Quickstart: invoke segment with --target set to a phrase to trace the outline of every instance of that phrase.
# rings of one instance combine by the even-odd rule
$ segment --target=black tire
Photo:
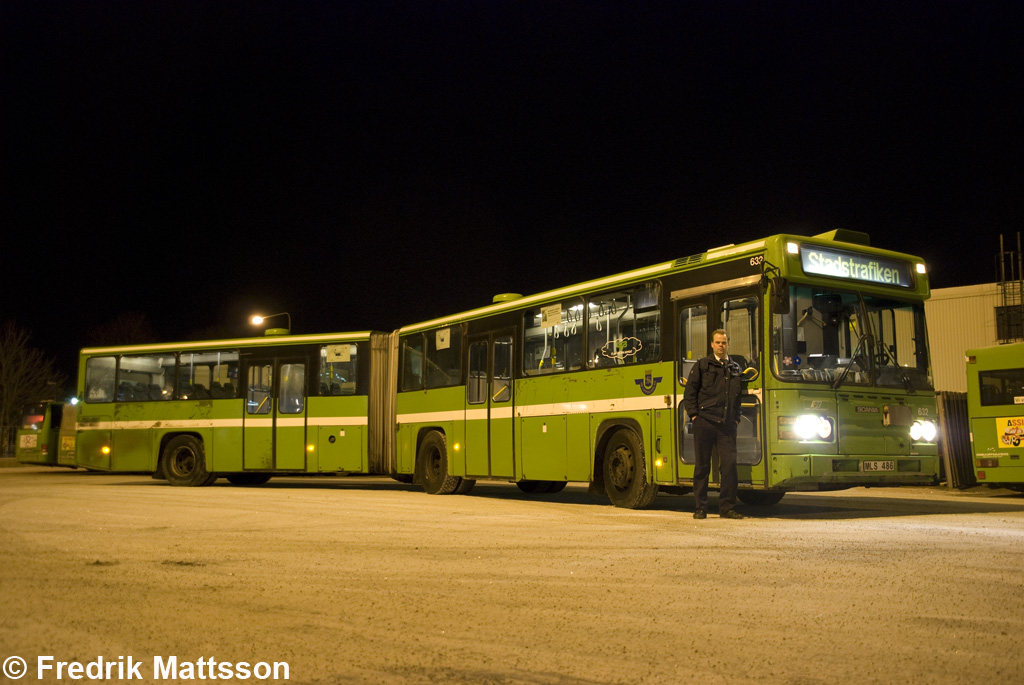
[[[568,483],[567,481],[551,481],[547,490],[547,493],[552,494],[558,493],[564,490]]]
[[[454,494],[468,494],[472,490],[476,483],[475,479],[460,478],[460,482],[455,491]]]
[[[196,487],[210,485],[216,480],[216,475],[208,472],[206,468],[204,446],[202,440],[190,435],[180,435],[169,441],[162,452],[161,465],[165,478],[171,485],[176,486]]]
[[[447,462],[447,451],[445,434],[437,431],[431,431],[424,438],[417,452],[417,468],[420,474],[419,482],[428,494],[453,494],[460,484],[461,479],[450,475]]]
[[[772,491],[738,490],[737,495],[738,499],[745,504],[755,506],[773,506],[783,499],[785,492]]]
[[[271,478],[271,474],[257,473],[237,473],[226,476],[226,478],[231,484],[241,486],[253,486],[262,485],[268,482]]]
[[[657,494],[658,485],[647,482],[646,465],[642,441],[632,429],[620,428],[613,433],[606,446],[602,467],[606,494],[615,506],[632,509],[644,508],[652,503]]]

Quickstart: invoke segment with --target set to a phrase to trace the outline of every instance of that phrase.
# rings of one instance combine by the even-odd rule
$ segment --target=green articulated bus
[[[72,404],[53,401],[44,401],[27,406],[22,413],[22,420],[17,433],[16,457],[19,463],[53,466],[75,466],[74,440],[75,408]]]
[[[256,485],[282,474],[391,473],[383,451],[382,425],[370,422],[371,385],[383,386],[387,353],[387,334],[365,332],[321,335],[291,335],[159,345],[142,345],[83,349],[80,356],[75,441],[76,465],[92,470],[153,473],[174,485],[205,486],[222,476],[235,485]]]
[[[776,504],[786,491],[936,483],[939,475],[936,404],[930,371],[924,307],[930,288],[922,259],[871,247],[864,233],[839,230],[813,237],[777,235],[531,296],[499,295],[490,306],[401,328],[390,335],[388,418],[388,450],[399,473],[412,475],[429,493],[466,493],[479,478],[513,481],[525,492],[554,492],[572,481],[588,483],[620,507],[637,508],[651,503],[659,488],[684,493],[692,484],[694,458],[690,427],[681,409],[684,386],[691,367],[710,351],[710,333],[722,327],[730,334],[730,355],[746,369],[738,443],[741,500],[749,504]]]
[[[966,354],[967,390],[972,455],[978,482],[1013,489],[1024,492],[1024,342],[969,350]]]

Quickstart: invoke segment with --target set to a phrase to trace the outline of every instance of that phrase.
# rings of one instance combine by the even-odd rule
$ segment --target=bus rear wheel
[[[205,461],[205,449],[202,441],[192,435],[180,435],[169,441],[163,451],[161,461],[165,478],[171,485],[192,487],[209,485],[216,480],[216,476],[207,471]]]
[[[232,485],[247,486],[253,486],[265,484],[271,479],[271,474],[259,473],[237,473],[226,476],[226,478]]]
[[[776,504],[782,500],[785,494],[784,492],[777,492],[749,490],[738,490],[737,495],[738,499],[745,504],[755,506],[771,506]]]
[[[657,494],[658,486],[648,482],[642,441],[632,429],[620,428],[613,433],[607,444],[602,465],[606,494],[615,506],[633,509],[643,508],[651,504]]]
[[[449,475],[447,456],[446,436],[438,431],[432,431],[424,437],[417,454],[417,464],[420,475],[419,481],[427,494],[452,494],[457,490],[461,482],[461,478]]]

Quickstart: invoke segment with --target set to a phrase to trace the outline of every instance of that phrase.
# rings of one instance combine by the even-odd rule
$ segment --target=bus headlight
[[[917,421],[910,426],[910,436],[915,442],[919,441],[926,442],[934,442],[937,435],[937,428],[934,422],[926,420],[922,421]]]
[[[796,417],[779,417],[778,427],[779,431],[779,439],[784,440],[815,441],[832,441],[834,432],[832,420],[826,417],[815,415],[803,415]]]

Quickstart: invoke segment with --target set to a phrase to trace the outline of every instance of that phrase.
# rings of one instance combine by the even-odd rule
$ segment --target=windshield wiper
[[[861,350],[862,346],[867,342],[869,347],[873,347],[872,336],[868,332],[859,337],[858,342],[850,358],[844,365],[840,375],[839,373],[831,386],[833,390],[838,390],[847,377],[853,364],[859,356],[858,354]],[[870,369],[864,369],[865,372]]]

